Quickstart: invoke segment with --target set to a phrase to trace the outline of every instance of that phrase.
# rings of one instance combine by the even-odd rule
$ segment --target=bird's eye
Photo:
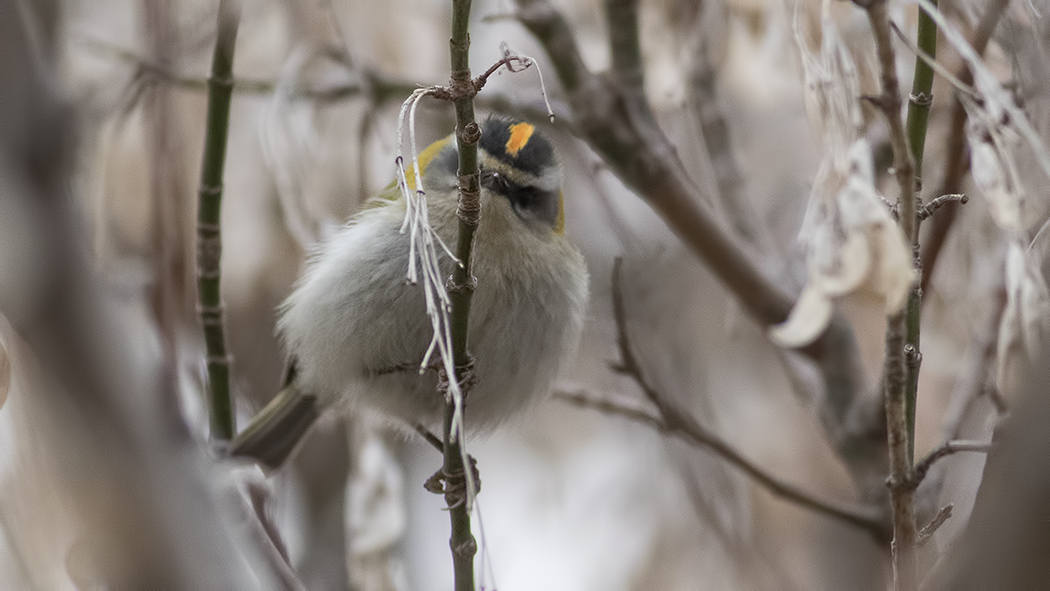
[[[508,180],[503,176],[497,172],[493,172],[482,176],[482,185],[495,193],[505,195],[510,186]]]

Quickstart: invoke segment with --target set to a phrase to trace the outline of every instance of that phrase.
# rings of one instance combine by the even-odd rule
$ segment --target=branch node
[[[914,345],[909,343],[905,345],[904,350],[906,363],[909,368],[916,369],[921,365],[922,355]]]
[[[474,537],[470,536],[466,541],[454,546],[450,540],[450,546],[452,550],[457,556],[464,557],[473,557],[477,551],[477,545]]]
[[[228,90],[232,90],[234,83],[234,78],[232,76],[224,76],[210,75],[207,79],[208,83],[218,86]]]
[[[457,129],[457,140],[461,145],[465,144],[467,145],[476,143],[481,139],[482,131],[480,126],[475,121],[471,121],[461,130]]]
[[[475,86],[474,82],[471,78],[471,74],[469,69],[454,70],[451,75],[448,90],[451,95],[451,100],[456,101],[467,99],[471,99],[477,95],[478,90]]]
[[[449,276],[446,281],[446,289],[450,295],[453,294],[472,292],[477,288],[477,280],[476,276],[471,275],[465,283],[460,284],[455,282],[453,276]]]
[[[921,92],[917,94],[909,94],[909,98],[910,102],[918,107],[924,107],[928,108],[932,105],[933,99],[933,94],[929,93]]]
[[[450,49],[453,51],[464,52],[468,51],[471,42],[469,32],[462,40],[458,40],[454,38],[450,38]]]

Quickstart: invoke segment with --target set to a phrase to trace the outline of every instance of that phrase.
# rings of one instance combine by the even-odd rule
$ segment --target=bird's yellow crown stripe
[[[510,136],[505,146],[507,153],[515,158],[520,150],[525,147],[534,132],[535,128],[532,124],[521,122],[510,126]]]
[[[425,174],[427,168],[432,160],[448,145],[451,140],[450,136],[435,142],[418,154],[418,160],[421,173]],[[415,176],[415,169],[410,160],[406,160],[406,180],[411,190],[416,190],[417,186]]]

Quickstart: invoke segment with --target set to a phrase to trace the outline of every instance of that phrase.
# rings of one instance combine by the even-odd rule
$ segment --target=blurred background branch
[[[54,469],[69,508],[83,522],[66,557],[68,575],[79,587],[123,587],[238,588],[256,577],[228,538],[222,506],[213,495],[199,451],[191,453],[187,436],[165,419],[159,401],[173,394],[155,364],[134,364],[134,338],[114,310],[91,262],[85,256],[81,223],[74,210],[70,192],[76,122],[72,108],[59,98],[54,35],[58,17],[57,2],[0,1],[0,103],[5,111],[0,120],[0,209],[0,216],[18,215],[26,224],[18,234],[2,233],[3,248],[31,254],[40,263],[21,276],[6,276],[33,295],[20,305],[7,294],[0,304],[29,347],[42,374],[34,384],[32,404],[42,420],[37,426],[56,455],[56,465],[38,470]]]
[[[771,348],[766,334],[796,306],[809,261],[805,196],[820,185],[824,132],[806,119],[807,88],[797,58],[828,38],[822,18],[834,23],[858,69],[859,94],[878,93],[875,50],[864,12],[844,3],[771,5],[734,0],[574,3],[522,0],[516,3],[474,1],[474,69],[494,63],[502,43],[535,55],[547,78],[556,120],[550,127],[534,76],[491,76],[476,109],[524,117],[547,129],[563,164],[567,236],[584,251],[592,277],[608,277],[614,256],[625,255],[625,294],[598,280],[582,351],[562,380],[583,384],[572,399],[629,421],[559,405],[540,405],[531,417],[471,446],[486,471],[485,534],[477,539],[500,589],[537,588],[536,563],[573,589],[609,589],[626,584],[651,588],[864,588],[881,586],[888,561],[887,433],[881,390],[884,308],[863,292],[834,299],[832,320],[816,342],[799,350]],[[0,133],[0,308],[15,330],[1,328],[2,359],[10,360],[10,392],[0,411],[0,587],[177,586],[192,588],[451,588],[447,524],[438,499],[417,489],[432,469],[433,451],[357,417],[324,418],[289,470],[267,477],[208,457],[204,350],[192,301],[194,146],[202,145],[216,0],[73,3],[0,0],[0,73]],[[276,389],[282,364],[272,318],[314,243],[391,180],[395,105],[418,86],[447,77],[448,5],[402,0],[384,4],[286,1],[245,5],[238,39],[223,205],[223,294],[227,307],[227,352],[238,359],[231,390],[243,414]],[[923,367],[904,380],[918,389],[911,454],[937,458],[915,490],[919,568],[940,562],[929,587],[967,588],[968,580],[1040,587],[1048,580],[1037,569],[1040,509],[1022,491],[999,486],[992,477],[1040,490],[1041,464],[1005,441],[1030,440],[1038,378],[1027,375],[1017,318],[1042,319],[1036,301],[1019,317],[1018,285],[1004,282],[1004,234],[993,222],[999,206],[971,176],[965,108],[955,99],[931,105],[922,169],[927,192],[922,248]],[[1050,111],[1042,21],[1003,0],[944,8],[1041,134]],[[875,190],[892,198],[901,185],[889,168],[888,124],[866,103],[857,134],[876,148]],[[1028,259],[1045,265],[1047,246],[1028,231],[1044,225],[1048,208],[1035,182],[1018,209]],[[418,132],[425,142],[446,135],[452,112],[424,104]],[[638,373],[610,374],[606,360],[622,328]],[[896,27],[911,45],[918,29],[918,9],[887,0]],[[985,453],[938,454],[944,442],[969,441],[980,449],[1006,415],[984,473]],[[941,64],[968,84],[974,77],[941,46]],[[1036,169],[1027,155],[1015,164],[1025,184]],[[955,200],[928,198],[965,192],[970,202],[963,217]],[[897,57],[899,77],[911,77],[913,59]],[[948,96],[951,87],[935,74],[931,93]],[[630,401],[586,393],[632,392]]]
[[[795,302],[751,261],[735,236],[700,203],[713,201],[702,197],[700,187],[689,180],[675,150],[661,131],[639,86],[643,75],[637,62],[638,44],[637,22],[632,16],[634,3],[610,2],[607,9],[613,58],[613,74],[593,74],[582,61],[568,23],[547,0],[519,0],[517,18],[535,35],[553,61],[572,110],[575,133],[596,151],[622,180],[657,211],[681,239],[701,258],[759,324],[767,327],[784,321]],[[819,410],[829,438],[856,480],[863,499],[875,501],[884,496],[885,445],[882,418],[865,407],[882,404],[867,395],[868,386],[852,331],[845,319],[835,314],[824,333],[813,343],[800,351],[819,368],[824,394]]]

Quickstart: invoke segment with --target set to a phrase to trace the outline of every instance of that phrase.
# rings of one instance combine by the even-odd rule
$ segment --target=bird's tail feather
[[[268,470],[275,470],[285,463],[295,451],[301,441],[320,415],[320,408],[317,397],[313,395],[300,393],[294,384],[289,383],[254,417],[246,428],[234,438],[230,450],[232,456],[252,459]]]

